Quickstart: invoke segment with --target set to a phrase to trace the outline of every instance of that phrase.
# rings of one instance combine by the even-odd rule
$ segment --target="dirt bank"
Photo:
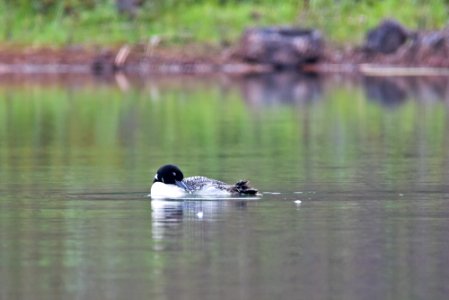
[[[97,47],[79,46],[71,46],[58,48],[44,47],[0,46],[0,73],[52,73],[77,72],[81,73],[90,72],[101,74],[107,74],[119,70],[157,72],[169,67],[175,70],[174,66],[181,67],[183,72],[188,72],[189,66],[196,65],[218,66],[226,63],[225,50],[204,46],[166,47],[151,48],[140,45],[125,45],[123,46]]]
[[[274,57],[289,58],[299,44],[303,49],[308,40],[285,41],[278,38],[271,29],[261,29],[261,34],[242,40],[240,44],[225,48],[214,47],[205,45],[162,46],[157,43],[151,43],[144,45],[125,45],[106,47],[69,46],[60,48],[38,47],[0,46],[0,74],[25,73],[90,73],[101,76],[113,74],[117,72],[142,75],[149,74],[198,74],[221,73],[243,74],[267,72],[274,70],[279,67],[264,60],[247,59],[242,50],[253,49],[270,59]],[[321,41],[313,48],[320,52],[313,61],[299,64],[283,64],[291,69],[307,72],[334,72],[361,73],[371,75],[449,75],[449,29],[429,32],[413,32],[394,21],[386,20],[367,34],[366,41],[361,46],[341,48],[323,41],[322,46]],[[304,32],[289,29],[287,37],[293,32]],[[263,41],[264,36],[268,37],[268,43]],[[255,44],[244,44],[256,40]],[[291,47],[288,53],[285,47]]]

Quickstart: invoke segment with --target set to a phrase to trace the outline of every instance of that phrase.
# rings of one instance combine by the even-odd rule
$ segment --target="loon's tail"
[[[232,185],[231,192],[234,193],[244,195],[256,195],[258,191],[258,190],[253,188],[248,185],[248,181],[246,180],[239,180],[233,187]]]

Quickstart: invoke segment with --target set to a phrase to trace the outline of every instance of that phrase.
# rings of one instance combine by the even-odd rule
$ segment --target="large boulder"
[[[240,55],[245,61],[254,63],[267,64],[282,68],[296,67],[301,64],[315,62],[319,60],[323,54],[323,43],[321,35],[317,30],[311,29],[305,29],[289,27],[269,27],[265,28],[253,28],[245,30],[240,42]]]
[[[384,20],[376,27],[372,29],[367,33],[364,47],[367,51],[377,53],[387,54],[391,54],[397,51],[407,40],[409,36],[409,31],[398,22],[394,20]]]

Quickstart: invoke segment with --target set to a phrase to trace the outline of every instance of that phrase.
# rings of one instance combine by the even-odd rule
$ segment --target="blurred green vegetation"
[[[87,190],[91,187],[96,190],[114,190],[128,188],[133,192],[149,185],[149,178],[162,162],[176,162],[182,166],[186,174],[205,174],[227,181],[236,179],[225,170],[236,170],[244,178],[257,178],[256,184],[267,189],[276,188],[277,181],[273,181],[271,174],[286,175],[285,188],[295,190],[298,184],[323,182],[336,183],[339,189],[352,189],[360,177],[370,179],[372,183],[391,188],[408,189],[410,184],[418,186],[422,177],[434,182],[444,182],[449,158],[446,150],[448,117],[444,102],[424,103],[419,100],[410,99],[393,108],[384,107],[379,103],[367,100],[362,89],[336,85],[312,103],[296,104],[278,98],[276,103],[255,103],[243,98],[238,89],[223,90],[218,84],[161,88],[154,82],[144,88],[137,88],[124,93],[115,87],[98,87],[90,86],[71,88],[33,86],[16,88],[0,86],[0,179],[8,190],[8,184],[20,185],[23,191],[40,189]],[[85,174],[96,174],[92,178]]]
[[[158,36],[168,45],[181,45],[189,43],[206,43],[218,46],[234,42],[247,26],[286,25],[311,26],[321,29],[329,39],[337,43],[348,42],[354,43],[360,42],[365,32],[384,18],[393,17],[411,28],[432,29],[446,25],[449,1],[445,0],[426,1],[422,0],[385,1],[359,0],[274,1],[270,0],[189,0],[185,1],[141,0],[24,0],[15,1],[2,0],[0,4],[0,41],[4,43],[42,45],[64,45],[76,43],[97,44],[134,43],[146,43],[154,36]]]

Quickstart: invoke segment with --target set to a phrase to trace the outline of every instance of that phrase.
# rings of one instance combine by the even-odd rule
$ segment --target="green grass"
[[[277,25],[293,25],[314,27],[320,29],[329,40],[338,43],[348,42],[353,43],[360,43],[366,31],[385,18],[394,17],[410,28],[431,29],[440,28],[445,25],[448,11],[446,1],[436,0],[431,2],[414,0],[394,1],[319,0],[314,1],[306,8],[303,1],[283,1],[279,3],[270,0],[248,1],[220,1],[216,0],[156,2],[161,5],[150,6],[154,1],[146,1],[135,18],[119,15],[113,1],[96,1],[92,7],[86,7],[80,4],[74,6],[69,14],[65,11],[66,3],[83,3],[87,0],[55,2],[45,13],[38,10],[36,5],[45,1],[21,0],[29,6],[7,5],[4,0],[0,4],[0,43],[35,45],[98,44],[145,43],[153,36],[159,36],[167,45],[180,45],[192,43],[205,43],[215,45],[235,42],[239,37],[245,28],[252,26]],[[53,3],[51,0],[45,2]]]
[[[419,29],[429,30],[442,28],[447,23],[448,6],[447,1],[441,0],[430,1],[418,0],[411,0],[397,1],[393,0],[373,1],[340,1],[336,4],[337,1],[327,0],[313,1],[314,5],[312,5],[308,11],[302,10],[300,23],[321,29],[328,36],[333,40],[339,42],[343,41],[356,42],[360,42],[368,30],[376,25],[382,20],[386,18],[395,18],[409,28],[414,30]]]

